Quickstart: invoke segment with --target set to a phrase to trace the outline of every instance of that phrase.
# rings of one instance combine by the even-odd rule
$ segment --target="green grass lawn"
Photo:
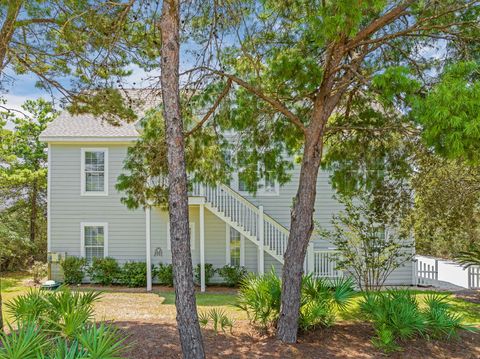
[[[236,294],[218,293],[210,293],[196,293],[197,303],[200,310],[207,310],[211,307],[220,307],[228,313],[233,314],[239,319],[246,318],[246,314],[235,307],[236,299]],[[22,283],[29,276],[28,273],[10,273],[2,277],[2,288],[3,301],[7,302],[16,296],[25,293],[29,288]],[[480,326],[480,304],[471,303],[457,298],[451,293],[441,293],[448,295],[452,305],[457,313],[463,316],[466,323]],[[359,292],[355,297],[347,312],[339,313],[339,319],[351,321],[360,320],[359,309],[359,304],[363,295]],[[174,292],[161,292],[157,293],[162,299],[161,305],[167,307],[173,307],[175,303]],[[424,297],[432,291],[420,291],[416,290],[417,297],[421,303]],[[4,306],[4,318],[9,319]],[[134,297],[136,293],[130,293]]]

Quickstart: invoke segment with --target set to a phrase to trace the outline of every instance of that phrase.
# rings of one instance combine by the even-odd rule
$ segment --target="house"
[[[117,177],[121,172],[128,147],[134,143],[139,135],[134,124],[125,123],[115,126],[90,115],[70,115],[64,111],[40,136],[48,145],[48,252],[85,257],[89,260],[96,256],[111,256],[120,262],[133,261],[144,261],[148,264],[169,263],[171,259],[169,236],[168,213],[160,208],[130,210],[120,201],[121,195],[115,188]],[[264,181],[255,196],[245,192],[242,184],[235,175],[230,187],[222,184],[212,188],[197,184],[189,197],[191,244],[193,265],[211,263],[215,268],[228,264],[244,266],[251,272],[263,273],[273,267],[280,274],[282,269],[283,255],[287,245],[291,203],[297,189],[299,177],[299,167],[295,164],[290,183],[280,186],[275,181]],[[332,256],[333,249],[329,242],[315,238],[309,247],[304,269],[319,276],[332,277],[338,276]],[[321,172],[318,179],[315,218],[322,225],[328,227],[333,213],[341,209],[340,204],[334,199],[328,173]],[[387,284],[394,285],[409,285],[413,283],[413,265],[408,263],[391,274]],[[54,265],[52,271],[53,279],[62,280],[62,274],[58,265]],[[151,288],[151,277],[146,287]],[[206,284],[202,281],[202,291]]]

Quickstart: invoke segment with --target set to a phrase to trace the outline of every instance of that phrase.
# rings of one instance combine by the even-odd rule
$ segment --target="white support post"
[[[151,257],[151,223],[150,225],[151,217],[151,210],[150,206],[145,207],[146,223],[146,254],[147,284],[147,291],[151,291],[152,289],[152,280]]]
[[[314,255],[314,243],[312,242],[310,242],[307,251],[307,273],[310,274],[314,272],[314,260],[315,262]]]
[[[231,239],[230,238],[230,227],[228,223],[226,223],[226,231],[225,235],[226,241],[226,252],[225,261],[226,265],[230,265],[231,264],[230,259],[230,253],[231,249],[230,244]]]
[[[205,250],[204,246],[205,236],[205,224],[204,211],[205,207],[204,204],[201,204],[199,209],[200,221],[200,263],[201,285],[201,292],[205,292],[206,287],[205,284]]]
[[[264,273],[264,213],[263,206],[259,206],[258,224],[258,274],[263,275]]]

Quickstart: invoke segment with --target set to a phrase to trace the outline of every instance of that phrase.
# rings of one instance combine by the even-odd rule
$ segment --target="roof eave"
[[[45,135],[47,136],[40,136],[39,140],[46,143],[62,142],[63,143],[68,142],[72,143],[99,142],[106,143],[104,142],[113,143],[130,143],[134,142],[139,138],[136,136],[118,136],[114,137],[110,136],[51,136]]]

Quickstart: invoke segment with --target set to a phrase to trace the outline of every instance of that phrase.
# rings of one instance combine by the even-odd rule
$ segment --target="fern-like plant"
[[[466,251],[462,251],[458,253],[455,257],[455,259],[458,263],[467,268],[471,266],[480,266],[480,247],[478,248],[471,248],[470,250]]]

